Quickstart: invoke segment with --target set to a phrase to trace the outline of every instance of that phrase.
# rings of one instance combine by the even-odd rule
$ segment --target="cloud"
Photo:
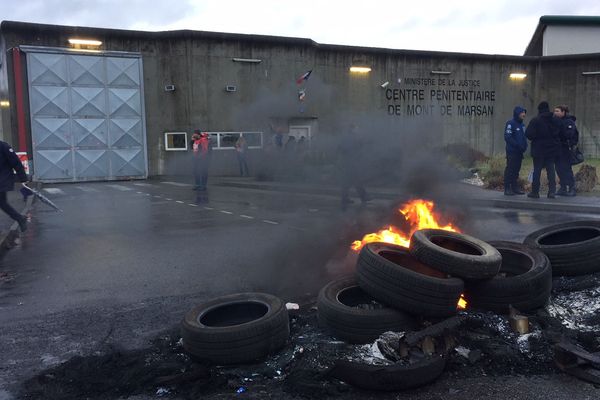
[[[460,2],[449,2],[445,0],[423,0],[411,3],[388,0],[373,0],[365,2],[305,0],[301,2],[285,0],[195,0],[163,2],[102,0],[92,2],[80,0],[0,0],[0,18],[43,23],[148,30],[164,30],[183,29],[310,38],[320,43],[389,48],[501,54],[522,54],[542,15],[600,15],[600,3],[583,0],[548,0],[542,3],[533,0],[484,2],[477,0],[464,0]]]

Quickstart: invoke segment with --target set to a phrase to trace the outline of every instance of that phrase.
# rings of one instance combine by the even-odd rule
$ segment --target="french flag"
[[[296,83],[299,85],[303,83],[303,81],[307,81],[310,76],[312,72],[312,70],[310,70],[300,76],[297,80]]]

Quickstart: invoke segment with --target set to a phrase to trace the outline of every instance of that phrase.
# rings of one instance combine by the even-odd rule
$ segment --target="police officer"
[[[527,148],[527,142],[525,134],[525,130],[524,119],[526,115],[526,110],[520,106],[515,106],[513,113],[513,118],[506,123],[504,133],[504,137],[506,144],[506,166],[504,174],[504,195],[521,195],[525,193],[520,189],[517,181],[521,167],[523,155]]]
[[[559,154],[556,161],[557,171],[560,181],[560,187],[556,194],[564,196],[576,196],[575,185],[575,181],[571,165],[571,155],[570,148],[578,143],[579,134],[575,123],[576,117],[569,114],[569,109],[567,105],[559,105],[554,108],[554,115],[561,120],[563,125],[560,137],[561,144]]]
[[[0,141],[0,208],[14,220],[18,222],[21,232],[27,231],[27,221],[26,217],[15,210],[7,201],[7,192],[14,190],[15,176],[15,171],[19,180],[22,184],[27,182],[27,176],[20,160],[14,151],[8,143]]]

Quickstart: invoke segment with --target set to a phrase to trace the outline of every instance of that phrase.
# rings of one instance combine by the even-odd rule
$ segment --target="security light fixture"
[[[249,63],[259,63],[263,61],[260,59],[256,59],[238,58],[232,58],[232,61],[236,62]]]
[[[448,75],[452,73],[449,71],[433,70],[429,72],[434,75]]]
[[[67,40],[71,45],[75,45],[94,46],[98,46],[102,45],[102,41],[90,39],[71,38]]]
[[[515,80],[522,80],[526,78],[527,76],[527,74],[525,73],[510,73],[509,78]]]
[[[586,72],[582,72],[581,74],[585,76],[590,75],[600,75],[600,71],[588,71]]]
[[[0,100],[0,107],[5,108],[11,107],[10,106],[10,102],[7,100]]]
[[[362,66],[351,66],[349,70],[354,73],[368,73],[372,70],[371,69],[370,67]]]

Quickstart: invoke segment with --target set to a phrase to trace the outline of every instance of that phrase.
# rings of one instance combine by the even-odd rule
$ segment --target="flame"
[[[441,229],[456,232],[460,232],[457,228],[450,224],[442,226],[438,223],[436,214],[433,212],[434,202],[420,199],[415,199],[406,203],[398,210],[410,225],[410,229],[407,234],[402,232],[397,228],[393,226],[389,226],[388,228],[375,233],[370,233],[364,236],[362,240],[357,240],[352,243],[351,248],[355,251],[359,251],[365,244],[373,242],[382,242],[395,244],[404,247],[409,247],[410,243],[410,238],[415,231],[422,229]]]
[[[466,309],[468,303],[464,297],[464,294],[461,294],[459,299],[457,303],[457,309],[462,310]]]

